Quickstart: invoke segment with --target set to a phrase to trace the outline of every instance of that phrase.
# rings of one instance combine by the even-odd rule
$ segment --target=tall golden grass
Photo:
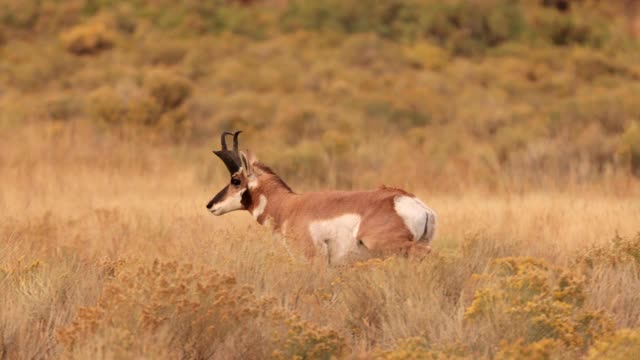
[[[601,186],[567,188],[564,192],[508,190],[487,192],[481,187],[451,193],[411,187],[439,213],[440,224],[432,255],[421,261],[399,258],[381,259],[329,269],[323,263],[291,257],[275,238],[242,212],[212,218],[203,205],[228,180],[223,165],[204,148],[172,145],[164,146],[118,140],[81,126],[40,126],[26,126],[0,137],[0,239],[0,358],[296,358],[420,358],[438,356],[469,358],[571,357],[624,355],[638,350],[638,330],[615,331],[640,326],[640,204],[637,200],[637,185],[630,179],[624,189]],[[310,187],[292,182],[293,189]]]
[[[251,0],[179,1],[5,0],[0,6],[0,360],[53,358],[158,359],[289,359],[556,358],[627,359],[640,357],[640,125],[639,8],[634,1],[446,0],[393,0],[368,3],[360,0]],[[273,235],[240,212],[213,218],[203,207],[228,180],[226,169],[210,152],[222,130],[245,130],[240,141],[299,191],[323,188],[359,189],[390,185],[416,193],[438,212],[440,224],[432,255],[422,260],[393,257],[336,267],[290,255]]]

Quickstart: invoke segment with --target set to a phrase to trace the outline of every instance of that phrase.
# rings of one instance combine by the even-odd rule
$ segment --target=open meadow
[[[336,268],[290,256],[280,242],[244,211],[214,218],[203,206],[226,180],[224,165],[206,149],[171,148],[104,142],[90,134],[55,129],[50,132],[29,129],[2,144],[18,151],[2,154],[0,273],[0,323],[3,358],[73,357],[78,358],[253,358],[306,356],[310,358],[348,357],[421,358],[445,354],[452,357],[498,356],[503,358],[580,356],[599,338],[616,351],[638,350],[638,332],[613,332],[640,325],[640,202],[633,190],[617,191],[605,188],[486,192],[473,187],[461,192],[436,192],[423,187],[414,190],[438,212],[440,221],[433,254],[421,261],[397,257]]]
[[[640,15],[635,1],[557,1],[392,0],[373,4],[357,1],[172,1],[6,0],[0,7],[0,359],[640,359],[640,171]],[[331,267],[323,261],[289,254],[278,238],[243,211],[214,218],[204,206],[229,180],[228,170],[210,151],[218,148],[220,131],[243,130],[242,148],[249,148],[298,192],[325,189],[372,189],[384,184],[414,192],[439,214],[433,252],[422,259],[395,256]]]

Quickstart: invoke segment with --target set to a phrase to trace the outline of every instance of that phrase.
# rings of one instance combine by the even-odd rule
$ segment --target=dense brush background
[[[85,358],[126,359],[292,359],[369,358],[624,359],[640,357],[640,2],[632,0],[398,0],[376,1],[348,0],[1,0],[0,5],[0,359]],[[220,131],[242,129],[241,146],[252,150],[298,191],[329,188],[364,189],[385,184],[413,191],[438,212],[440,221],[433,254],[422,260],[391,257],[335,268],[289,255],[271,234],[242,212],[213,218],[204,206],[229,179],[224,165],[209,152],[218,147]]]

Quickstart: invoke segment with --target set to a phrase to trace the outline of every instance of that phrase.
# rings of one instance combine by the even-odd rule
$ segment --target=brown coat
[[[308,256],[315,256],[319,249],[309,230],[311,224],[315,222],[334,219],[345,214],[354,214],[359,216],[360,220],[356,236],[362,257],[374,254],[396,252],[406,253],[416,246],[428,247],[428,244],[418,244],[402,217],[394,209],[394,199],[399,196],[415,197],[400,189],[384,187],[370,191],[331,191],[296,194],[272,171],[263,164],[254,163],[254,171],[259,186],[248,190],[252,200],[247,210],[257,216],[257,221],[262,224],[269,224],[277,232],[283,235],[294,248],[302,251]],[[261,195],[267,199],[265,208],[259,212]]]

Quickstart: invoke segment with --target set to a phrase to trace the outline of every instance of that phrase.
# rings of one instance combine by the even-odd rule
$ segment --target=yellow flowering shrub
[[[587,358],[591,360],[601,359],[614,360],[636,359],[640,358],[640,329],[621,329],[597,342],[590,350]]]
[[[611,330],[612,324],[609,318],[600,312],[591,311],[583,306],[585,299],[584,289],[585,277],[564,268],[548,264],[544,260],[528,257],[511,257],[494,260],[484,274],[477,276],[478,286],[472,302],[465,312],[466,328],[472,332],[484,332],[479,337],[489,337],[488,342],[500,340],[513,341],[521,338],[524,344],[534,343],[544,339],[553,339],[561,341],[566,347],[584,350],[594,341]]]
[[[107,50],[113,47],[115,42],[113,33],[107,29],[103,23],[98,22],[95,22],[84,25],[80,25],[72,28],[61,35],[62,42],[66,50],[71,53],[77,55],[91,55],[96,54],[102,51]]]
[[[232,357],[237,358],[264,358],[271,356],[278,358],[303,358],[328,359],[342,353],[346,346],[344,340],[337,332],[314,325],[276,306],[274,299],[257,297],[249,286],[237,284],[234,277],[211,270],[197,269],[190,264],[180,265],[176,262],[163,263],[156,261],[152,265],[139,267],[136,271],[124,270],[105,289],[102,297],[96,306],[79,309],[76,319],[68,326],[59,330],[59,339],[70,357],[83,357],[104,346],[103,352],[107,357],[128,358],[151,354],[155,357],[190,358]]]
[[[444,359],[468,359],[472,357],[468,356],[465,356],[463,350],[456,348],[446,349],[442,351],[431,349],[431,348],[424,338],[414,337],[399,340],[393,349],[386,351],[378,351],[373,354],[376,359],[387,360],[418,360],[427,359],[431,360]]]
[[[544,339],[533,343],[526,343],[521,340],[519,340],[513,343],[502,343],[500,349],[495,356],[495,360],[516,360],[520,359],[539,360],[564,359],[567,356],[566,347],[561,341],[554,339]]]
[[[302,320],[297,316],[293,316],[284,321],[288,329],[285,338],[279,340],[279,348],[272,353],[272,357],[276,359],[327,359],[331,359],[343,353],[346,346],[345,341],[336,331],[322,329]]]
[[[640,233],[635,236],[628,238],[623,238],[617,235],[609,242],[603,245],[594,245],[589,247],[582,253],[577,256],[575,263],[591,269],[599,265],[616,266],[626,264],[634,264],[640,272]]]

